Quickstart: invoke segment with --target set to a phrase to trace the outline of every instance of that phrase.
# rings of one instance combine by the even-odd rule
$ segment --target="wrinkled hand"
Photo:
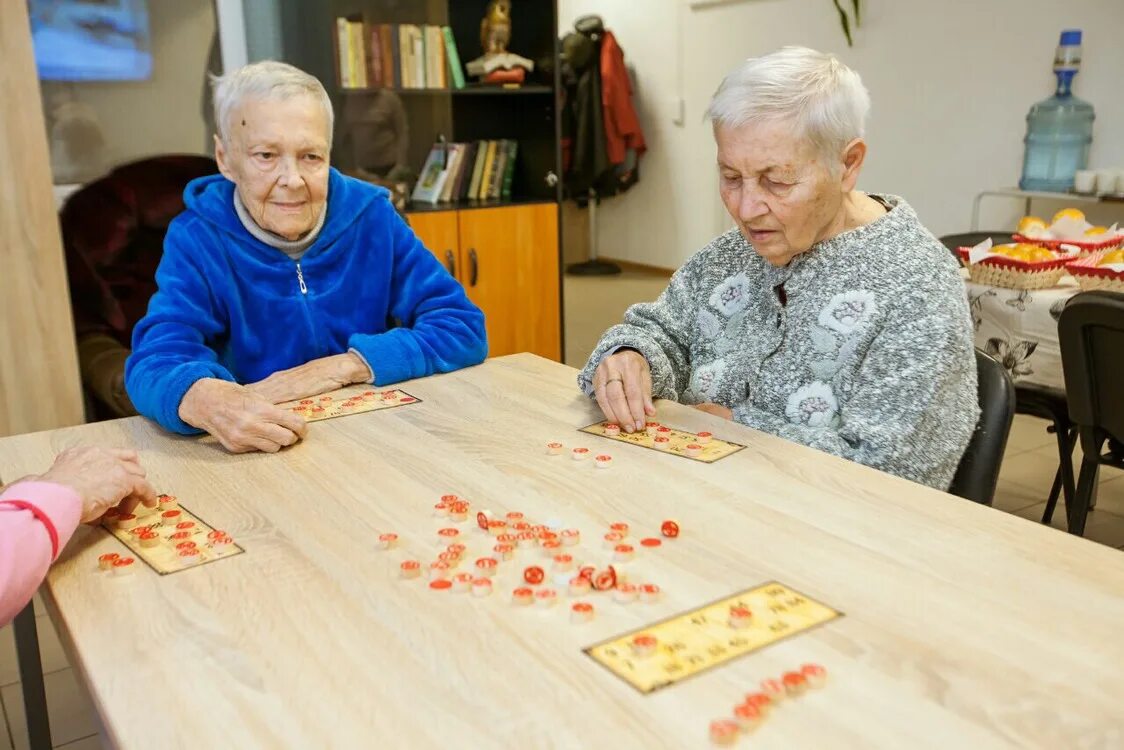
[[[695,409],[729,420],[733,420],[733,412],[729,408],[713,403],[703,403],[694,405]]]
[[[208,378],[197,381],[186,393],[179,407],[179,415],[182,420],[215,436],[226,449],[233,453],[242,453],[256,450],[273,453],[296,442],[305,435],[307,426],[303,418],[296,414],[276,406],[244,386],[222,380]]]
[[[656,415],[656,411],[652,401],[652,384],[649,364],[643,356],[636,351],[626,350],[614,354],[602,360],[594,373],[593,386],[597,402],[607,420],[619,424],[626,433],[644,429],[647,417]]]
[[[358,356],[350,352],[317,359],[297,367],[276,372],[264,379],[246,386],[249,390],[273,404],[305,398],[335,390],[354,383],[367,382],[373,377],[371,371]]]
[[[111,507],[119,507],[124,513],[131,513],[139,502],[150,508],[157,505],[156,493],[145,478],[146,473],[139,463],[137,453],[131,450],[84,447],[65,450],[57,456],[53,466],[36,480],[55,483],[71,488],[80,496],[82,503],[81,521],[87,523],[99,520]]]

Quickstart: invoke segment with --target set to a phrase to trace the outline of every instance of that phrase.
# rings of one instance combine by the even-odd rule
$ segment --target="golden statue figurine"
[[[507,47],[511,39],[512,31],[511,6],[513,0],[490,0],[485,15],[481,22],[481,34],[482,56],[468,63],[465,68],[469,75],[478,77],[481,83],[517,86],[524,82],[526,74],[534,70],[534,65],[532,61],[509,51]]]
[[[511,36],[511,0],[490,0],[485,16],[481,22],[481,44],[485,57],[506,53]]]

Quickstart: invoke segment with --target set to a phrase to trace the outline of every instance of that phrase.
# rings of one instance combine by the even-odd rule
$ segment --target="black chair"
[[[1065,392],[1041,386],[1015,384],[1016,399],[1015,412],[1049,421],[1048,432],[1055,435],[1058,446],[1059,465],[1045,507],[1042,523],[1050,523],[1059,495],[1063,495],[1067,507],[1072,504],[1075,488],[1072,453],[1078,436],[1069,417],[1069,411]],[[993,231],[947,234],[938,239],[959,259],[956,250],[960,247],[972,247],[990,237],[995,245],[1014,242],[1012,233]]]
[[[1124,456],[1119,451],[1120,442],[1124,439],[1124,393],[1118,381],[1124,370],[1124,294],[1100,291],[1082,293],[1073,297],[1062,311],[1059,321],[1060,346],[1070,415],[1076,427],[1084,454],[1073,503],[1067,502],[1067,524],[1070,534],[1083,535],[1088,512],[1095,499],[1100,465],[1105,464],[1124,469]],[[1107,440],[1117,449],[1104,454],[1101,452]]]
[[[952,481],[949,492],[974,502],[990,506],[993,501],[1001,464],[1015,411],[1016,394],[1011,379],[1003,365],[979,349],[975,351],[978,377],[978,401],[981,411],[979,422]]]

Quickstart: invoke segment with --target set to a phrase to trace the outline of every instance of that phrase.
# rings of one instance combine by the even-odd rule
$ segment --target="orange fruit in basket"
[[[1077,222],[1084,222],[1086,218],[1083,212],[1075,208],[1067,208],[1061,210],[1054,215],[1053,220],[1053,224],[1063,219],[1070,219]]]
[[[1019,220],[1016,232],[1025,236],[1036,231],[1043,231],[1048,228],[1044,220],[1036,216],[1026,216]]]
[[[1101,266],[1113,264],[1124,264],[1124,250],[1114,250],[1103,256],[1098,262],[1098,266]]]
[[[1086,230],[1084,233],[1085,236],[1096,236],[1103,235],[1107,233],[1107,227],[1102,226],[1094,226]]]

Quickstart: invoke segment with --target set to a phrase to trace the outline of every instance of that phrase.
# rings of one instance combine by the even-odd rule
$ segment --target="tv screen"
[[[113,81],[142,80],[151,77],[152,65],[147,0],[28,0],[35,57],[39,75],[42,80],[65,81]]]

